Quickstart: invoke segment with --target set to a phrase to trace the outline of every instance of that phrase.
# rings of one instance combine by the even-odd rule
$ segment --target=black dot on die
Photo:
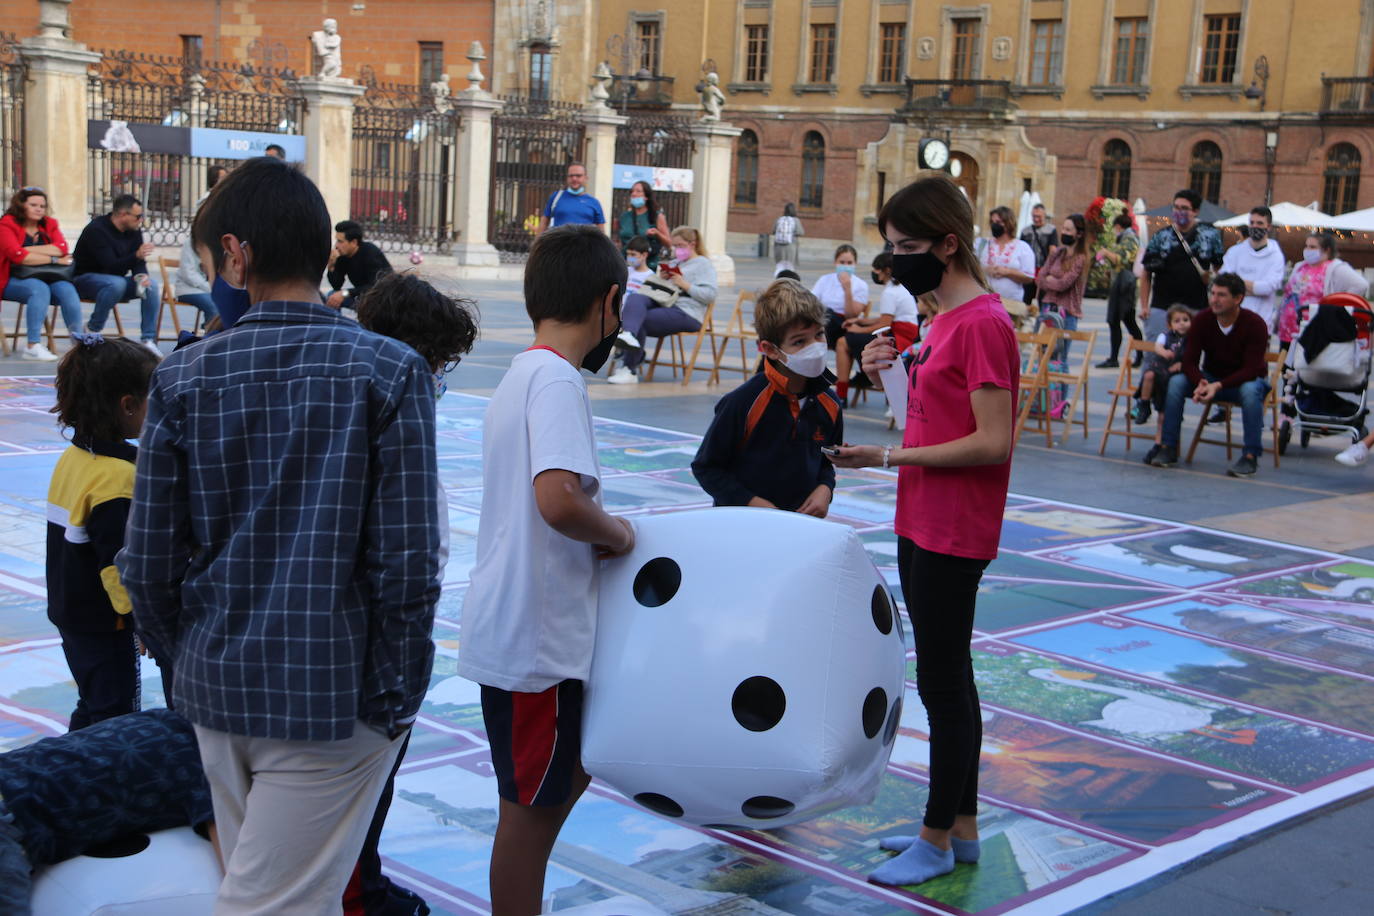
[[[781,686],[773,679],[763,676],[754,676],[741,681],[732,695],[732,711],[739,724],[750,731],[760,732],[769,730],[779,723],[786,711],[786,696]]]
[[[659,793],[643,792],[632,796],[635,802],[653,812],[666,817],[678,818],[682,817],[684,811],[680,804],[668,797]]]
[[[741,807],[742,813],[747,817],[755,819],[771,819],[784,816],[792,812],[795,808],[795,804],[784,799],[771,796],[755,796],[745,801]]]
[[[894,701],[888,716],[883,741],[884,745],[891,743],[895,737],[899,727],[902,709],[902,699],[899,695]]]
[[[871,601],[871,607],[874,624],[882,634],[886,635],[892,632],[894,612],[886,587],[879,585],[874,588]]]
[[[862,706],[862,727],[867,738],[871,739],[875,737],[883,727],[888,708],[886,692],[880,687],[875,687],[867,695]]]
[[[681,584],[681,569],[675,561],[666,557],[658,557],[645,563],[636,575],[633,585],[633,593],[638,602],[647,607],[657,607],[665,604],[673,598]]]

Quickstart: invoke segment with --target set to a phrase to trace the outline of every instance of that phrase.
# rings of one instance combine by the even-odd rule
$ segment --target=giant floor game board
[[[910,890],[867,885],[864,874],[888,855],[877,848],[880,837],[918,830],[925,799],[928,752],[925,717],[912,681],[888,775],[875,803],[774,832],[734,832],[691,828],[651,814],[597,783],[575,810],[553,855],[547,889],[554,910],[622,895],[638,897],[670,913],[721,904],[720,912],[829,914],[1061,912],[1121,889],[1247,834],[1374,785],[1374,565],[1330,554],[1052,501],[1013,496],[1007,509],[1001,557],[990,566],[981,590],[974,649],[985,720],[981,783],[982,862]],[[481,509],[481,425],[485,400],[452,393],[440,404],[439,467],[449,495],[452,550],[434,636],[438,653],[432,684],[404,764],[382,847],[389,872],[425,895],[439,913],[484,913],[496,797],[475,686],[455,676],[461,607]],[[63,731],[76,695],[55,632],[46,619],[43,556],[46,487],[62,444],[47,412],[54,399],[48,379],[0,379],[0,751]],[[599,419],[597,426],[607,509],[626,514],[660,513],[708,504],[687,470],[698,439],[683,433]],[[842,471],[830,518],[859,529],[876,563],[896,586],[892,475]],[[161,704],[160,682],[150,667],[144,677],[144,705]]]

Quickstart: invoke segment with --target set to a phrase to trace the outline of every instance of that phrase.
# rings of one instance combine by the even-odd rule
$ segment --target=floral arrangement
[[[1089,239],[1089,253],[1092,265],[1089,275],[1088,286],[1090,293],[1103,294],[1110,284],[1115,268],[1096,254],[1114,240],[1113,221],[1122,213],[1131,214],[1133,227],[1138,232],[1139,226],[1128,201],[1116,198],[1099,197],[1095,198],[1084,213]]]

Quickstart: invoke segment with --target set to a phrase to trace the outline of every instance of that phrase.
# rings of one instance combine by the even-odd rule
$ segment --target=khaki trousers
[[[216,916],[314,916],[342,912],[342,896],[358,857],[381,792],[402,743],[358,721],[352,738],[335,742],[289,741],[246,737],[195,727],[205,773],[210,787],[225,870],[215,909]]]

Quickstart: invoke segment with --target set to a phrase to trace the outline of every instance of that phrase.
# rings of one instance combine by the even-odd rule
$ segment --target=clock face
[[[927,139],[923,145],[921,154],[925,167],[936,170],[943,169],[949,161],[949,151],[947,146],[943,141],[936,139]]]
[[[951,158],[949,162],[949,172],[952,177],[957,178],[962,174],[962,164],[960,160]]]

